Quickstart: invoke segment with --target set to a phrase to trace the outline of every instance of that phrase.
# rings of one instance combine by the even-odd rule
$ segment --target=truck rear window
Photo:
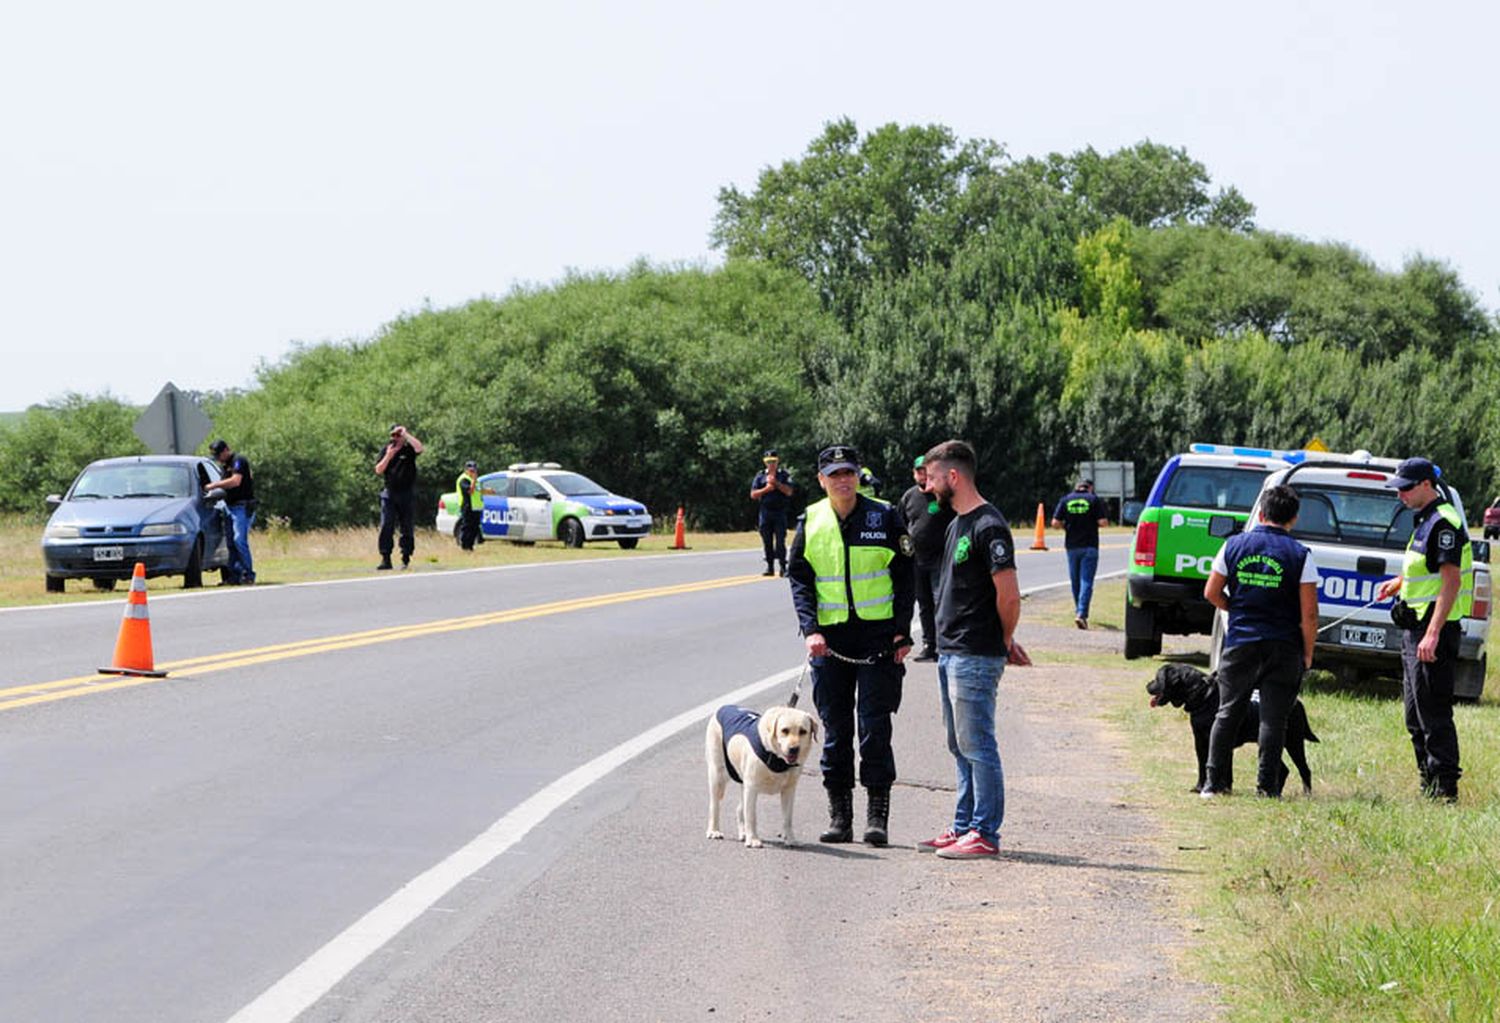
[[[1291,535],[1307,541],[1396,550],[1404,549],[1411,535],[1414,513],[1403,505],[1393,490],[1375,490],[1292,483],[1301,500],[1301,508]]]
[[[1162,500],[1166,506],[1248,512],[1255,502],[1268,471],[1228,467],[1183,465],[1173,474]]]

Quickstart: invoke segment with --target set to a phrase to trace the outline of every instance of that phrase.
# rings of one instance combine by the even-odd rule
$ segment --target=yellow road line
[[[531,605],[518,608],[271,645],[162,663],[156,667],[169,671],[187,669],[187,678],[219,671],[412,638],[428,636],[655,598],[727,588],[765,580],[757,574],[613,593]],[[0,701],[0,711],[88,695],[160,681],[156,678],[108,678],[96,674],[0,689],[0,697],[15,697]]]

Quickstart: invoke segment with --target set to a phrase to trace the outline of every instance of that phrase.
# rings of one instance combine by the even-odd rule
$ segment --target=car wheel
[[[563,519],[559,526],[558,535],[565,546],[572,548],[583,548],[586,539],[584,528],[579,520],[570,517]]]
[[[1155,616],[1150,608],[1137,608],[1127,599],[1125,613],[1125,634],[1124,655],[1127,660],[1153,656],[1161,652],[1162,634],[1155,624]]]
[[[91,580],[96,590],[102,592],[109,592],[114,590],[116,584],[116,580],[112,578],[95,578]]]
[[[1487,654],[1482,654],[1477,660],[1459,660],[1455,666],[1454,683],[1454,697],[1458,702],[1472,703],[1478,701],[1483,691],[1487,667]]]
[[[44,576],[46,593],[61,593],[65,592],[65,581],[64,577],[51,575]]]
[[[183,589],[201,588],[203,584],[203,540],[201,536],[195,541],[189,561],[184,571]]]
[[[634,549],[638,546],[639,540],[638,536],[630,538],[622,538],[617,541],[620,547],[627,550]]]

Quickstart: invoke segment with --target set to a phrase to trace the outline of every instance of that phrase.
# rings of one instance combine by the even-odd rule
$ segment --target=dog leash
[[[1375,598],[1369,602],[1355,609],[1348,614],[1318,629],[1317,634],[1321,633],[1336,626],[1348,621],[1361,612],[1368,609],[1381,602],[1381,598]]]
[[[913,646],[913,641],[908,637],[890,648],[880,651],[865,658],[854,658],[840,653],[828,646],[828,655],[842,662],[857,665],[873,665],[890,656],[899,648]],[[808,672],[810,660],[804,662],[796,684],[785,706],[795,707],[800,696],[800,692]]]

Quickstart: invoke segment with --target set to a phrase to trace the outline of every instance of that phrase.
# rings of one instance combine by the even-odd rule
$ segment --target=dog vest
[[[761,714],[735,705],[725,705],[716,712],[716,718],[721,726],[723,754],[726,768],[730,777],[737,783],[743,784],[743,780],[736,771],[728,752],[728,744],[735,735],[742,735],[748,740],[756,757],[771,770],[776,773],[783,773],[793,766],[767,749],[759,737],[758,724]]]

